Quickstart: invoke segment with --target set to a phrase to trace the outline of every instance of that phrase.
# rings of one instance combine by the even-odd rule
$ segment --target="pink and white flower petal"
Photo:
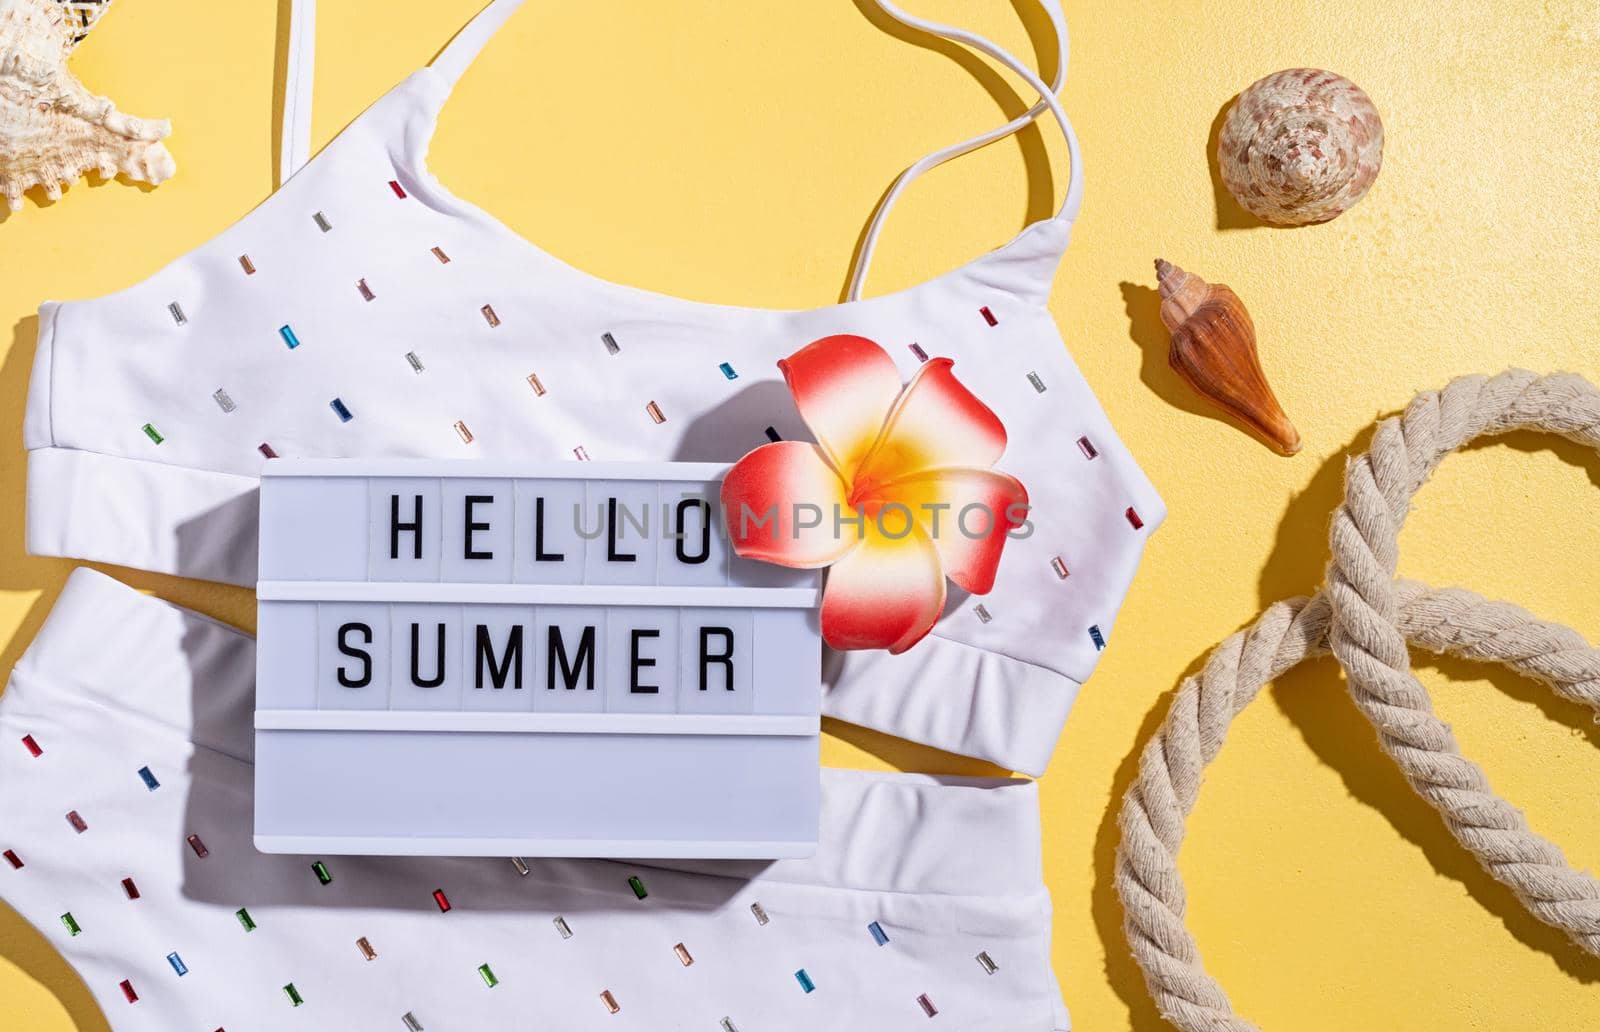
[[[1008,532],[1023,525],[1029,500],[1025,487],[1012,476],[988,469],[946,468],[892,481],[878,490],[873,502],[902,504],[914,514],[935,545],[945,574],[965,591],[982,596],[992,590]]]
[[[876,440],[903,385],[891,358],[880,346],[867,338],[851,335],[835,335],[815,340],[779,363],[802,418],[823,449],[829,461],[847,483],[853,479],[861,461]]]
[[[872,491],[873,485],[934,469],[950,467],[990,468],[998,461],[1006,448],[1007,434],[1000,418],[954,377],[950,358],[933,358],[920,367],[895,404],[879,440],[855,478],[855,489]]]
[[[906,535],[897,539],[884,535],[870,519],[866,536],[828,571],[821,611],[821,628],[824,641],[831,647],[839,650],[886,649],[893,653],[904,652],[926,636],[942,613],[947,593],[937,550],[926,533],[913,521],[906,523]],[[892,514],[884,521],[891,534],[898,532],[903,522]]]
[[[738,555],[795,568],[816,568],[829,565],[845,555],[857,541],[857,534],[848,527],[840,534],[834,514],[851,515],[842,481],[810,442],[784,441],[763,445],[741,458],[724,477],[720,498],[730,539]]]

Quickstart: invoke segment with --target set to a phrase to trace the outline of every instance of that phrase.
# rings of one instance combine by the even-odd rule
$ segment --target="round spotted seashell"
[[[1224,120],[1218,147],[1218,163],[1225,187],[1243,207],[1264,221],[1285,226],[1323,222],[1334,218],[1358,202],[1378,175],[1382,159],[1383,129],[1379,114],[1366,93],[1352,81],[1329,71],[1303,68],[1280,71],[1259,80],[1242,92]]]

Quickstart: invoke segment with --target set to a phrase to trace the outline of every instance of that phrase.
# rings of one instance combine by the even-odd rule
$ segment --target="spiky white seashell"
[[[136,119],[118,111],[109,99],[88,92],[65,65],[74,43],[68,14],[51,0],[0,0],[0,191],[12,211],[21,209],[24,191],[40,185],[51,200],[59,199],[62,187],[93,171],[108,179],[120,173],[134,180],[158,185],[176,173],[175,160],[160,141],[171,133],[169,121]]]

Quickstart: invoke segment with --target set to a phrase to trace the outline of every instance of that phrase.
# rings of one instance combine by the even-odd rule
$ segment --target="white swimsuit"
[[[491,457],[733,461],[775,433],[789,439],[807,436],[774,363],[812,340],[835,333],[861,334],[886,347],[907,379],[923,354],[953,357],[956,375],[1005,422],[1010,442],[1001,467],[1028,486],[1035,533],[1008,546],[993,592],[980,601],[955,599],[929,639],[907,654],[851,653],[830,664],[825,714],[1036,775],[1045,768],[1077,690],[1095,666],[1148,536],[1164,517],[1164,505],[1121,443],[1064,347],[1045,302],[1079,203],[1078,149],[1052,92],[1038,82],[1071,142],[1073,177],[1062,211],[963,267],[901,292],[813,310],[777,311],[694,303],[605,282],[562,263],[441,186],[424,164],[436,117],[454,82],[519,0],[496,0],[437,57],[377,102],[274,195],[223,234],[133,287],[101,299],[44,305],[24,437],[29,453],[28,548],[36,554],[71,556],[247,585],[255,583],[255,479],[267,455]],[[943,34],[1004,53],[953,28]],[[870,259],[876,223],[861,252]]]
[[[521,0],[495,0],[441,54],[373,105],[262,205],[215,239],[133,287],[97,300],[45,304],[26,419],[29,550],[253,585],[257,474],[272,456],[403,456],[731,461],[770,438],[806,436],[774,361],[827,334],[855,333],[883,344],[907,377],[930,354],[953,357],[958,377],[1005,422],[1010,443],[1000,466],[1028,485],[1034,534],[1008,545],[991,595],[954,598],[930,637],[906,653],[835,653],[826,664],[825,714],[1035,774],[1044,770],[1078,688],[1095,666],[1146,541],[1166,513],[1065,351],[1045,304],[1082,192],[1078,148],[1054,90],[992,42],[882,6],[907,24],[971,45],[1018,72],[1045,98],[1023,117],[917,162],[893,187],[867,233],[847,304],[785,312],[694,303],[613,284],[565,265],[446,190],[425,168],[428,139],[454,82]],[[952,785],[925,778],[825,773],[823,839],[816,859],[768,866],[705,863],[646,869],[591,862],[538,862],[525,877],[508,861],[265,857],[249,848],[251,644],[242,636],[79,571],[0,702],[0,893],[61,946],[119,1028],[229,1030],[290,1028],[497,1029],[533,1018],[552,1028],[739,1030],[951,1027],[998,1030],[1067,1028],[1049,961],[1049,903],[1041,882],[1035,790],[1017,782]],[[1068,136],[1073,176],[1062,211],[967,265],[894,295],[857,299],[887,206],[918,172],[1020,128],[1048,109]],[[301,0],[294,19],[286,163],[308,151],[310,4]]]
[[[824,771],[820,852],[811,860],[778,862],[526,860],[526,876],[512,860],[266,855],[252,847],[252,645],[249,637],[80,568],[0,697],[0,895],[67,957],[118,1032],[497,1032],[521,1029],[609,1032],[852,1032],[951,1027],[972,1032],[1045,1032],[1069,1027],[1050,959],[1050,901],[1041,879],[1037,791],[1034,783]]]

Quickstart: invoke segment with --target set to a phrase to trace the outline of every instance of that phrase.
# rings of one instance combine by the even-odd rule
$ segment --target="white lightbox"
[[[255,773],[255,843],[263,852],[653,858],[796,858],[814,853],[818,833],[821,646],[818,575],[740,559],[727,544],[719,506],[721,464],[275,459],[265,464],[261,485]]]

